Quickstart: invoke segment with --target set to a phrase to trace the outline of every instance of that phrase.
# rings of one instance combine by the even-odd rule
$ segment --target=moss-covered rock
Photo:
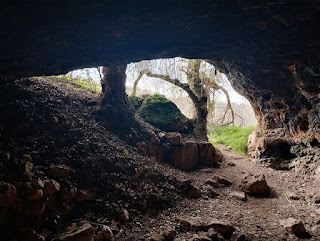
[[[128,98],[130,105],[135,111],[141,107],[143,100],[144,99],[134,96],[129,96]]]
[[[192,129],[192,122],[184,116],[178,108],[173,102],[158,94],[153,94],[155,95],[150,96],[144,100],[138,112],[141,118],[145,120],[156,127],[163,130],[168,131],[190,132]]]

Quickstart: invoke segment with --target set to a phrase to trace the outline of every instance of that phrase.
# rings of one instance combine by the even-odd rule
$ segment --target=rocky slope
[[[138,149],[127,144],[99,124],[92,115],[96,108],[93,94],[85,91],[77,91],[72,86],[62,85],[55,86],[45,78],[31,78],[18,80],[7,83],[2,82],[0,86],[0,110],[3,114],[0,118],[0,161],[0,240],[7,240],[120,240],[252,240],[298,240],[298,237],[306,237],[316,241],[319,237],[319,182],[316,178],[282,171],[271,170],[259,165],[248,159],[223,151],[226,159],[219,168],[202,168],[193,172],[184,172],[174,168],[169,164],[157,162],[137,154]]]

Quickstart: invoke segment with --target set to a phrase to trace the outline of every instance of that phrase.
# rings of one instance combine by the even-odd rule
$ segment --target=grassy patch
[[[209,136],[209,141],[213,143],[213,144],[218,143],[222,144],[226,146],[230,146],[232,150],[236,152],[241,155],[245,155],[247,153],[248,147],[247,149],[248,136],[251,134],[255,127],[253,126],[247,127],[229,126],[227,127],[219,127],[215,128]]]

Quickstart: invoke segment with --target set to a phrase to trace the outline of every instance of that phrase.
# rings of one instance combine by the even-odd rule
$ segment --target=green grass
[[[248,147],[247,149],[248,136],[251,134],[255,127],[254,126],[246,127],[230,126],[226,126],[228,127],[216,127],[209,136],[209,141],[214,144],[218,143],[222,144],[226,146],[230,146],[232,150],[241,155],[245,155],[247,152]]]

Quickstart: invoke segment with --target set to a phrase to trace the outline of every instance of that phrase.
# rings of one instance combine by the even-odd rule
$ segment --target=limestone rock
[[[60,190],[60,184],[54,180],[52,179],[48,179],[44,181],[44,190],[45,194],[52,194]]]
[[[186,217],[184,218],[179,218],[177,221],[188,231],[207,231],[211,228],[213,229],[224,236],[230,235],[234,230],[233,226],[227,223],[222,222],[215,220],[211,220],[208,222],[205,221],[200,218],[190,217]]]
[[[286,218],[288,219],[281,220],[280,223],[285,229],[285,230],[294,234],[298,236],[300,236],[306,233],[305,227],[304,226],[302,222],[296,219],[292,218]]]
[[[219,162],[222,158],[221,154],[217,152],[213,145],[209,142],[202,142],[197,146],[199,146],[200,158],[200,163],[203,165],[213,167],[217,167],[219,166]]]
[[[93,241],[94,235],[94,230],[92,226],[90,224],[86,223],[85,223],[66,232],[60,235],[57,239],[59,241]]]
[[[198,163],[198,152],[197,143],[192,141],[187,141],[189,142],[184,143],[182,147],[176,149],[171,153],[170,158],[172,162],[173,165],[178,168],[185,171],[189,171],[195,168]]]
[[[244,192],[234,191],[232,191],[231,194],[231,196],[237,199],[242,201],[246,201],[247,200],[246,195]]]
[[[39,234],[35,231],[31,229],[22,229],[24,230],[19,230],[19,235],[18,233],[20,240],[27,241],[45,241],[45,237],[44,236]]]
[[[0,207],[6,207],[13,203],[16,200],[17,196],[17,191],[15,187],[12,184],[1,181],[0,182]]]
[[[252,175],[250,174],[246,176],[241,180],[240,188],[241,186],[242,190],[253,195],[264,195],[268,193],[269,191],[269,189],[267,183],[263,174],[256,175]]]
[[[76,193],[75,200],[78,202],[83,201],[87,201],[94,200],[95,198],[95,193],[89,190],[78,190],[77,195]]]
[[[51,164],[49,168],[48,169],[48,174],[53,177],[56,178],[61,178],[68,177],[70,174],[70,168],[64,165],[58,164]]]

